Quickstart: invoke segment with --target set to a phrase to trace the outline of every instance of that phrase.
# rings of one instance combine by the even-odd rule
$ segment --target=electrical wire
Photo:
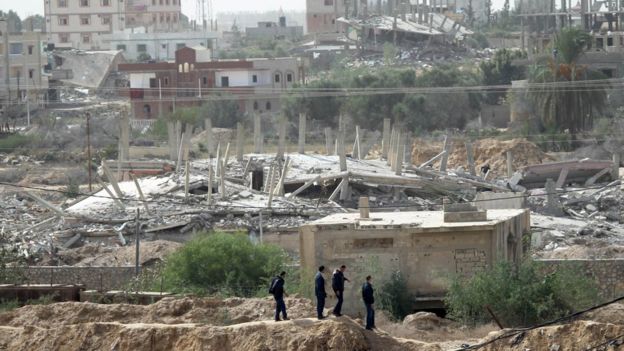
[[[614,299],[570,314],[556,319],[548,322],[525,328],[518,328],[511,331],[503,334],[495,338],[482,343],[470,346],[460,349],[461,350],[477,350],[492,344],[501,340],[505,339],[536,329],[548,326],[573,319],[582,315],[588,312],[590,312],[624,300],[624,295]]]

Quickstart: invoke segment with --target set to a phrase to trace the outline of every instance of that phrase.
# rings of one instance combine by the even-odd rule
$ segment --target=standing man
[[[284,300],[284,295],[286,295],[284,288],[284,278],[287,272],[283,271],[279,275],[273,278],[270,289],[269,288],[269,293],[273,294],[276,303],[275,320],[276,322],[281,321],[280,316],[280,312],[282,315],[284,320],[290,320],[287,316],[286,308]]]
[[[374,310],[372,305],[374,304],[374,291],[372,285],[372,278],[370,275],[366,277],[366,281],[362,287],[362,296],[366,309],[367,314],[366,317],[366,329],[371,330],[375,328],[374,315]]]
[[[315,293],[317,300],[317,317],[320,321],[325,318],[323,315],[323,310],[325,306],[325,299],[327,295],[325,289],[325,280],[322,274],[325,268],[322,264],[318,269],[318,271],[315,277]]]
[[[341,316],[341,309],[343,304],[344,286],[344,281],[351,282],[343,275],[346,269],[346,265],[342,265],[340,268],[335,270],[332,277],[332,288],[338,300],[336,305],[333,310],[332,314],[338,317]]]

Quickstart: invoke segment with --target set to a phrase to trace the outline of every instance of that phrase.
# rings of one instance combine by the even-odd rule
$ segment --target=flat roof
[[[502,210],[487,210],[487,221],[475,222],[444,223],[444,211],[421,211],[399,212],[370,212],[370,219],[360,219],[360,212],[333,214],[309,223],[307,225],[320,227],[345,226],[355,229],[364,229],[369,228],[382,229],[405,228],[437,229],[450,228],[483,227],[490,227],[524,214],[527,210],[523,209],[506,209]]]

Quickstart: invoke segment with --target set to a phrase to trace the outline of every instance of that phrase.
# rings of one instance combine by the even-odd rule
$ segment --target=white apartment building
[[[31,32],[9,33],[7,30],[7,23],[5,19],[0,19],[0,104],[7,102],[17,102],[24,103],[27,99],[31,104],[35,103],[42,102],[48,87],[48,77],[43,74],[43,69],[47,62],[46,56],[43,52],[43,38],[41,33],[37,32]]]
[[[176,31],[180,29],[181,0],[45,0],[44,4],[47,40],[49,44],[53,44],[58,48],[72,48],[88,50],[108,49],[102,42],[102,35],[120,31],[129,28],[144,27],[148,32],[167,31]]]
[[[124,59],[134,61],[144,55],[149,55],[150,58],[157,61],[170,60],[174,60],[176,51],[184,47],[203,47],[212,50],[216,48],[218,36],[218,32],[175,32],[167,33],[159,32],[145,33],[144,31],[126,30],[126,31],[103,35],[102,38],[103,45],[110,50],[123,50]]]

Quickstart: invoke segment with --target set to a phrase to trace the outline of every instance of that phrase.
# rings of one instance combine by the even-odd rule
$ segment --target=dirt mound
[[[52,327],[56,325],[68,325],[84,323],[153,323],[172,324],[199,323],[217,325],[223,325],[273,319],[274,315],[274,301],[271,297],[250,299],[232,298],[223,300],[207,298],[187,298],[166,298],[154,304],[146,306],[122,304],[102,305],[104,304],[67,302],[45,305],[31,305],[0,314],[0,325],[15,327],[31,326],[44,327]],[[296,318],[301,318],[314,315],[314,308],[310,300],[295,297],[286,299],[289,317]]]
[[[332,320],[318,321],[311,319],[301,319],[282,323],[268,322],[254,322],[225,327],[205,326],[190,324],[175,325],[147,324],[91,323],[77,325],[66,325],[53,328],[42,328],[30,327],[18,328],[0,327],[0,348],[14,350],[96,350],[139,351],[178,350],[182,351],[205,350],[225,351],[236,350],[291,350],[296,351],[337,350],[375,350],[394,351],[405,350],[436,351],[441,350],[438,346],[411,341],[405,341],[367,331],[350,320]]]
[[[419,312],[414,314],[406,316],[404,319],[402,324],[406,327],[413,329],[422,330],[437,330],[442,327],[457,326],[456,324],[449,320],[438,317],[436,314],[428,312]]]
[[[64,250],[58,253],[57,257],[62,264],[76,266],[114,266],[135,265],[135,245],[120,247],[103,246],[95,244],[88,244],[82,247],[74,249]],[[162,259],[182,246],[180,243],[162,240],[146,241],[140,244],[140,256],[142,264],[148,262],[155,260]]]
[[[576,321],[571,323],[540,328],[528,331],[512,337],[499,340],[481,349],[487,351],[509,350],[513,351],[536,350],[585,350],[598,345],[602,344],[611,338],[615,338],[624,334],[624,325],[619,325],[607,323],[599,323],[591,321]],[[489,341],[500,335],[505,331],[497,333],[492,333],[488,338]],[[608,350],[624,350],[622,346],[609,347]]]
[[[543,152],[537,145],[524,139],[515,139],[504,141],[493,139],[482,139],[473,143],[473,152],[478,173],[482,165],[489,164],[491,168],[491,172],[496,176],[502,176],[506,175],[507,171],[506,155],[508,151],[512,151],[514,159],[513,166],[516,170],[528,165],[544,163],[544,162],[555,161],[552,157]],[[436,142],[426,141],[422,139],[415,139],[412,151],[412,160],[415,165],[419,165],[433,158],[443,150],[443,142]],[[468,166],[466,150],[464,141],[455,139],[452,143],[452,150],[448,160],[448,168],[457,168],[462,167],[468,171]],[[439,162],[435,162],[433,166],[439,168]]]
[[[582,319],[602,323],[609,323],[621,325],[624,325],[624,303],[614,303],[583,315]]]

